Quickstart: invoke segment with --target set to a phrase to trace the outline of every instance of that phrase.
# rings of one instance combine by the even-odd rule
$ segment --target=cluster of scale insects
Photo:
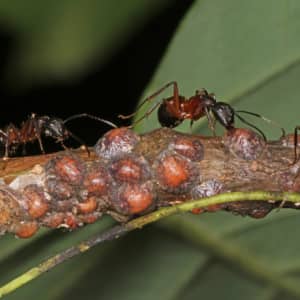
[[[34,184],[25,186],[21,193],[2,187],[0,191],[0,196],[4,194],[9,195],[13,202],[0,219],[0,225],[4,232],[12,232],[21,237],[31,237],[41,225],[53,228],[62,227],[73,229],[84,224],[94,222],[104,214],[109,214],[118,221],[126,221],[135,216],[147,213],[162,205],[157,202],[158,196],[163,194],[175,195],[179,197],[197,198],[222,192],[222,183],[213,180],[201,184],[199,170],[197,163],[203,159],[204,149],[200,141],[192,136],[182,135],[177,136],[153,158],[147,157],[147,153],[136,151],[141,138],[128,127],[118,127],[109,121],[87,114],[75,115],[65,120],[32,114],[19,128],[11,124],[0,132],[0,141],[5,147],[4,159],[8,159],[16,147],[37,140],[43,153],[42,136],[49,136],[66,148],[64,142],[67,138],[72,137],[81,143],[89,153],[88,149],[83,142],[67,129],[65,124],[73,119],[87,117],[106,123],[114,128],[105,134],[93,148],[99,159],[87,164],[69,150],[48,161],[44,168],[45,176],[45,185],[43,189]],[[141,106],[152,100],[168,87],[173,85],[173,96],[156,103],[145,115],[134,123],[141,121],[158,107],[158,120],[163,127],[174,128],[188,118],[192,123],[203,117],[207,117],[211,130],[215,135],[215,122],[218,121],[227,131],[227,146],[241,158],[247,160],[256,159],[264,147],[267,138],[261,130],[241,117],[241,113],[253,115],[273,124],[273,122],[258,114],[246,111],[236,111],[227,103],[217,101],[214,95],[204,90],[196,91],[195,95],[189,98],[179,95],[177,82],[170,82],[143,101]],[[253,132],[241,130],[235,127],[235,116],[260,133],[261,137]],[[17,215],[14,210],[26,211],[27,219],[12,223],[9,221],[13,214]],[[295,163],[297,160],[298,128],[296,126],[294,135]],[[124,120],[132,116],[120,116]],[[281,128],[283,137],[285,130]],[[240,147],[246,143],[247,147]]]
[[[42,226],[53,228],[63,227],[70,229],[74,229],[85,224],[94,222],[104,214],[110,215],[119,222],[124,222],[135,216],[147,213],[162,205],[158,203],[158,195],[165,194],[176,194],[178,197],[188,195],[199,197],[198,185],[200,180],[200,173],[197,163],[203,159],[203,146],[200,141],[191,136],[178,136],[167,145],[156,157],[149,158],[145,152],[138,154],[136,150],[141,142],[141,137],[128,128],[123,127],[110,130],[98,141],[94,148],[98,158],[87,164],[77,154],[67,151],[49,160],[44,167],[44,183],[42,188],[35,184],[28,184],[18,191],[6,186],[0,187],[0,196],[5,198],[6,202],[10,204],[0,218],[0,226],[3,232],[11,232],[19,237],[26,238],[31,236]],[[219,191],[221,185],[212,182],[210,190]],[[23,216],[19,219],[15,216]]]

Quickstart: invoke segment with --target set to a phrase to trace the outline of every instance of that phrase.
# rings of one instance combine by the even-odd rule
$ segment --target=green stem
[[[300,202],[300,194],[287,192],[273,192],[257,191],[255,192],[237,192],[220,194],[210,197],[183,203],[175,206],[163,208],[144,216],[134,219],[123,225],[118,225],[102,233],[64,251],[50,258],[16,278],[0,288],[0,297],[10,293],[20,287],[34,279],[70,258],[75,256],[88,250],[94,246],[105,241],[115,239],[135,229],[140,228],[148,224],[171,215],[190,211],[195,208],[203,208],[211,205],[237,201],[253,200],[266,201],[270,200],[281,201]]]

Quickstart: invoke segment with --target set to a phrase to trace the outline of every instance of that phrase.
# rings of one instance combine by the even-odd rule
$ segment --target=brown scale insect
[[[38,141],[42,153],[45,153],[42,141],[42,136],[50,137],[60,144],[64,149],[68,148],[64,145],[64,141],[71,137],[85,147],[85,150],[89,153],[88,148],[82,140],[66,128],[65,124],[71,120],[79,118],[88,118],[96,120],[106,124],[114,128],[118,127],[109,121],[103,119],[95,116],[84,113],[75,115],[63,120],[59,118],[46,116],[37,116],[36,114],[32,113],[28,119],[22,123],[20,127],[17,127],[12,123],[3,129],[0,129],[0,142],[5,148],[5,153],[3,159],[7,159],[20,145],[23,145],[23,152],[25,152],[25,145],[30,142]]]
[[[46,198],[42,189],[36,185],[29,185],[24,188],[23,193],[24,196],[26,200],[27,210],[30,217],[34,219],[37,219],[44,216],[47,212],[49,209],[49,204]]]
[[[96,197],[107,196],[110,192],[110,187],[112,184],[113,179],[112,178],[109,172],[104,164],[97,162],[88,169],[83,182],[83,186],[85,187],[88,192],[88,196],[98,196]]]
[[[99,139],[94,148],[97,155],[106,159],[111,159],[127,153],[127,154],[131,153],[134,148],[138,143],[140,141],[140,137],[135,133],[131,130],[125,127],[113,129],[107,132],[104,136]]]
[[[38,231],[39,227],[37,222],[35,221],[23,221],[18,224],[15,229],[15,235],[20,238],[28,238],[32,236]]]
[[[204,153],[204,148],[202,144],[199,140],[200,139],[194,139],[193,137],[182,136],[178,137],[173,141],[172,141],[169,147],[170,150],[173,150],[177,153],[191,160],[192,161],[199,161],[203,159]]]
[[[188,159],[169,150],[167,150],[161,154],[159,158],[154,162],[153,166],[155,174],[155,177],[160,188],[164,190],[172,193],[181,194],[188,191],[194,183],[198,181],[200,176],[199,171],[195,164]]]
[[[253,131],[248,129],[242,128],[235,128],[235,129],[227,133],[224,139],[224,143],[231,152],[238,157],[245,160],[256,160],[260,156],[264,149],[266,144],[264,140],[257,134]]]
[[[112,205],[114,209],[123,215],[128,216],[144,213],[147,211],[153,210],[155,205],[156,194],[155,189],[151,181],[147,181],[143,183],[128,183],[122,184],[118,190],[117,189],[114,196],[112,199]]]

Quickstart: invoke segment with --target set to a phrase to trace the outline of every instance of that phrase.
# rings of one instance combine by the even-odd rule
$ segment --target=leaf
[[[21,77],[23,81],[37,80],[62,77],[69,78],[91,67],[95,61],[102,64],[139,29],[158,11],[164,8],[169,1],[151,1],[147,0],[115,1],[80,0],[43,1],[31,0],[16,4],[9,0],[3,0],[0,4],[0,16],[10,29],[14,30],[19,36],[18,51],[12,58],[13,64],[9,70],[11,78]]]
[[[58,230],[41,230],[34,238],[26,240],[22,239],[17,239],[11,235],[5,236],[1,243],[5,245],[10,245],[12,250],[9,256],[6,255],[2,257],[2,252],[0,257],[1,273],[0,283],[4,284],[27,270],[31,267],[36,265],[46,258],[75,244],[100,231],[104,230],[108,227],[112,226],[113,222],[110,218],[104,218],[99,222],[95,223],[73,232]],[[32,296],[38,292],[40,295],[44,295],[42,299],[57,299],[58,295],[65,292],[70,286],[70,281],[75,280],[79,277],[88,272],[90,265],[95,264],[95,259],[98,259],[98,254],[93,260],[93,253],[91,252],[88,262],[87,260],[83,268],[80,260],[75,264],[66,264],[59,267],[52,272],[49,272],[44,278],[40,278],[28,285],[5,297],[13,299],[23,299]],[[103,256],[105,256],[106,249],[103,249]],[[84,261],[88,258],[80,257]]]

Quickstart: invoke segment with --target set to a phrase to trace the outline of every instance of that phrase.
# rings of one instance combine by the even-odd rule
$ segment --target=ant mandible
[[[177,82],[173,81],[166,84],[156,92],[149,96],[138,106],[137,111],[132,114],[124,116],[125,115],[119,115],[120,118],[127,119],[135,115],[140,108],[147,102],[152,100],[170,86],[173,86],[173,96],[164,99],[158,102],[139,119],[134,122],[132,126],[139,122],[148,116],[158,107],[158,121],[162,126],[172,128],[181,124],[184,120],[189,119],[191,120],[191,124],[206,115],[209,123],[209,126],[215,136],[215,121],[217,120],[226,130],[230,130],[234,128],[234,119],[235,115],[241,121],[254,129],[260,133],[262,137],[266,140],[265,134],[258,128],[244,119],[240,114],[241,113],[249,114],[262,119],[267,122],[278,126],[277,124],[261,115],[247,111],[241,110],[235,110],[227,103],[217,101],[213,93],[209,93],[204,89],[196,91],[195,95],[188,98],[180,95]],[[280,128],[284,137],[285,135],[285,129]]]
[[[32,113],[27,120],[23,122],[19,128],[12,123],[3,129],[4,130],[0,129],[0,141],[5,147],[5,153],[3,159],[7,159],[9,156],[18,146],[23,145],[24,148],[23,151],[25,150],[25,145],[30,142],[38,141],[41,151],[44,155],[45,151],[42,142],[42,136],[50,137],[60,144],[64,149],[68,149],[64,144],[65,140],[71,137],[82,145],[89,155],[89,149],[82,140],[66,128],[65,124],[71,120],[79,118],[88,118],[96,120],[106,124],[114,128],[118,127],[111,122],[95,116],[86,113],[74,115],[64,120],[55,117],[43,116],[37,116],[36,114]]]

